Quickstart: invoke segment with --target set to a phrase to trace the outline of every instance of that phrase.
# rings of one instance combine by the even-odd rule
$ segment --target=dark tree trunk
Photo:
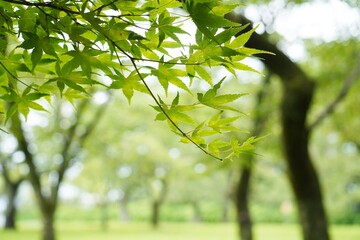
[[[158,193],[154,193],[152,200],[151,206],[152,210],[151,223],[154,228],[157,228],[159,224],[160,214],[160,208],[165,199],[167,191],[167,182],[165,178],[161,179],[157,179],[161,182],[161,188],[159,192]]]
[[[42,213],[43,227],[42,236],[42,240],[54,240],[56,239],[55,235],[54,226],[54,216],[55,210],[50,209],[44,210],[43,208]]]
[[[151,223],[154,228],[157,228],[159,224],[159,217],[160,213],[159,213],[161,202],[155,199],[154,201],[153,199],[152,206],[152,212]]]
[[[308,135],[305,126],[305,118],[308,106],[312,93],[298,93],[294,98],[294,90],[290,90],[285,86],[285,92],[290,92],[284,95],[282,110],[283,138],[285,149],[285,153],[288,165],[290,181],[295,194],[303,233],[304,240],[329,240],[329,235],[327,229],[327,221],[324,208],[319,180],[315,169],[310,158],[308,146]],[[298,113],[293,113],[296,108]]]
[[[245,166],[242,166],[240,178],[237,186],[235,199],[237,211],[237,221],[239,226],[240,232],[240,238],[243,240],[253,240],[252,223],[249,207],[250,181],[252,174],[253,163],[254,159],[254,155],[244,155],[243,158],[244,158]],[[252,131],[250,135],[257,136],[261,133],[265,123],[268,117],[268,113],[263,109],[264,98],[267,90],[267,86],[271,77],[271,74],[268,74],[264,81],[263,85],[257,95],[256,105],[254,108],[254,122]]]
[[[252,240],[253,238],[252,227],[252,223],[251,216],[249,211],[248,202],[249,195],[250,181],[252,171],[250,166],[248,167],[243,167],[241,171],[241,174],[239,183],[237,184],[236,195],[235,199],[237,212],[237,221],[240,231],[240,238],[243,240]]]
[[[306,120],[312,98],[314,91],[314,86],[313,82],[302,70],[298,65],[293,62],[281,51],[265,37],[254,33],[247,43],[247,47],[270,51],[276,55],[261,55],[260,58],[264,63],[270,72],[276,74],[280,77],[283,87],[283,96],[281,109],[282,115],[282,122],[284,153],[288,168],[289,176],[293,191],[296,198],[300,221],[304,240],[326,240],[330,239],[328,232],[328,224],[323,203],[320,184],[317,173],[313,165],[309,154],[308,145],[309,136],[306,124]],[[248,20],[239,15],[231,14],[228,17],[238,22],[245,23],[249,23]]]
[[[15,230],[16,228],[16,216],[17,208],[15,200],[16,202],[16,196],[20,185],[22,181],[23,180],[19,180],[13,183],[9,181],[6,181],[6,190],[7,204],[5,214],[5,223],[4,228],[7,229],[11,229]]]

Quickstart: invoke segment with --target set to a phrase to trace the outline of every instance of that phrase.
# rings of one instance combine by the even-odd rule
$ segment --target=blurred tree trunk
[[[252,222],[248,204],[250,181],[252,171],[252,167],[248,166],[249,167],[242,167],[240,179],[237,185],[235,200],[237,213],[237,221],[240,232],[240,240],[253,240],[252,226]]]
[[[1,161],[3,180],[4,178],[6,193],[6,204],[5,217],[5,221],[4,228],[7,229],[11,229],[15,230],[16,228],[16,212],[17,214],[16,198],[18,191],[19,188],[24,179],[24,178],[21,177],[15,181],[11,179],[5,162]]]
[[[328,224],[323,202],[320,183],[317,173],[311,160],[308,147],[309,135],[308,129],[306,125],[306,120],[312,98],[314,91],[314,83],[302,70],[298,65],[293,62],[280,50],[264,36],[254,33],[246,45],[247,47],[270,51],[276,55],[263,54],[259,57],[264,63],[270,72],[276,74],[280,77],[283,88],[283,95],[281,107],[281,122],[283,131],[282,136],[283,140],[284,154],[286,159],[290,181],[296,199],[303,236],[303,240],[326,240],[330,239],[328,232]],[[245,23],[250,23],[240,15],[232,14],[228,17],[238,22]]]
[[[46,206],[48,207],[45,206],[41,207],[41,211],[43,223],[42,239],[45,240],[55,240],[54,221],[55,208],[54,207]]]
[[[153,227],[156,228],[158,227],[159,221],[159,211],[161,203],[158,199],[156,199],[152,201],[152,215],[151,222]]]
[[[5,223],[4,228],[7,229],[16,229],[16,217],[17,209],[15,200],[17,195],[18,189],[22,181],[23,180],[20,180],[13,183],[9,182],[6,182],[6,192],[7,204],[5,214]]]
[[[123,197],[119,200],[119,215],[120,221],[124,222],[128,222],[130,219],[130,215],[128,209],[128,195],[127,191],[123,191],[125,192]]]
[[[236,187],[236,194],[235,199],[237,211],[237,221],[239,226],[240,232],[240,238],[243,240],[253,240],[252,226],[252,222],[249,207],[250,181],[252,174],[253,163],[254,159],[254,155],[248,155],[244,155],[242,161],[245,165],[241,169],[241,173],[239,181]],[[266,121],[268,114],[263,105],[265,96],[271,76],[269,73],[264,80],[264,82],[256,97],[256,104],[254,108],[254,112],[253,127],[251,135],[256,136],[260,135]]]
[[[57,201],[58,187],[51,189],[51,196],[49,197],[44,195],[42,191],[42,187],[40,179],[41,175],[37,170],[36,166],[34,162],[34,156],[30,153],[29,148],[29,143],[25,137],[24,132],[22,128],[21,121],[18,115],[14,114],[12,118],[11,126],[11,130],[13,134],[17,140],[19,149],[24,153],[25,157],[25,161],[29,168],[29,179],[32,185],[40,210],[42,216],[43,226],[42,240],[55,240],[54,226],[53,225]]]
[[[198,223],[202,222],[201,211],[198,201],[192,201],[191,203],[193,210],[193,222]]]
[[[109,216],[108,215],[108,201],[105,196],[101,201],[100,205],[101,217],[101,230],[103,231],[107,231],[108,229]]]
[[[154,228],[157,228],[159,224],[160,212],[160,208],[162,204],[165,199],[167,191],[167,184],[165,179],[158,179],[155,181],[159,181],[160,184],[156,185],[161,188],[157,189],[152,190],[154,191],[152,199],[151,208],[152,208],[151,223]]]
[[[54,170],[53,172],[57,177],[56,181],[52,182],[48,188],[44,188],[41,179],[43,173],[39,172],[35,160],[35,154],[29,151],[29,140],[26,138],[21,121],[18,114],[14,114],[11,119],[11,131],[18,143],[18,148],[25,154],[25,162],[29,169],[28,177],[33,189],[41,212],[43,224],[43,231],[42,240],[55,240],[54,220],[55,214],[58,204],[58,197],[60,186],[65,176],[65,172],[69,168],[71,159],[79,153],[78,149],[73,146],[75,141],[80,147],[94,129],[96,125],[99,121],[99,117],[105,109],[105,107],[100,107],[92,120],[86,127],[82,134],[75,139],[76,135],[76,131],[79,126],[79,121],[75,121],[73,125],[68,130],[63,144],[61,153],[63,160],[58,169]],[[83,101],[77,109],[77,118],[79,119],[88,102],[89,101]]]

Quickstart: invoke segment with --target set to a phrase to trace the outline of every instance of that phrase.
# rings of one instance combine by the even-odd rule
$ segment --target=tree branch
[[[12,73],[11,72],[0,60],[0,64],[11,77],[15,79],[15,80],[35,91],[39,91],[39,90],[35,88],[30,85],[29,85],[21,80]]]
[[[114,0],[106,4],[102,5],[94,10],[92,11],[95,12],[103,10],[102,9],[107,7],[113,4],[119,0]]]
[[[35,3],[22,0],[3,0],[3,1],[15,4],[28,6],[41,7],[46,7],[62,11],[69,13],[78,14],[81,12],[74,11],[70,9],[60,6],[54,4],[50,2],[39,2]]]
[[[46,198],[43,196],[42,191],[42,187],[40,179],[40,175],[36,168],[34,161],[34,157],[33,155],[29,150],[29,143],[24,134],[24,131],[22,127],[21,121],[18,114],[14,114],[11,119],[12,119],[11,131],[17,140],[18,141],[19,149],[24,153],[25,157],[25,161],[29,168],[29,176],[30,182],[31,182],[35,192],[36,197],[37,197],[39,202],[45,206],[46,205]]]
[[[85,131],[79,138],[79,145],[82,146],[88,137],[95,129],[98,124],[99,124],[100,120],[99,118],[100,118],[103,116],[105,111],[109,105],[105,103],[104,105],[99,107],[92,120],[87,126]],[[110,97],[111,99],[111,94]]]
[[[158,107],[159,107],[161,111],[170,122],[181,134],[181,135],[187,139],[198,148],[204,152],[206,154],[218,160],[223,161],[223,159],[209,152],[204,148],[202,147],[197,143],[182,130],[174,121],[165,110],[150,88],[141,74],[134,60],[135,59],[130,58],[130,60],[135,68],[135,69],[141,80],[144,85],[150,94],[152,98],[155,102]]]
[[[148,91],[151,97],[154,101],[161,111],[173,126],[178,130],[180,134],[188,140],[198,148],[206,154],[218,160],[223,161],[224,159],[213,154],[209,152],[204,148],[202,147],[197,143],[182,130],[174,121],[165,110],[154,94],[149,86],[141,74],[137,65],[136,64],[135,59],[127,53],[110,38],[109,37],[105,35],[105,36],[111,43],[114,47],[115,48],[122,52],[131,62],[141,81],[144,85]]]
[[[9,160],[10,157],[9,156],[3,157],[5,156],[0,156],[0,157],[5,159],[0,160],[0,165],[2,169],[2,174],[5,181],[5,182],[9,182],[11,181],[10,178],[8,169],[5,162]]]
[[[331,102],[315,120],[309,125],[308,130],[310,131],[316,127],[318,125],[329,115],[335,111],[335,109],[341,101],[345,98],[354,82],[360,77],[360,53],[359,55],[356,62],[354,67],[350,74],[347,76],[343,83],[343,85],[335,99]]]
[[[82,102],[78,108],[77,113],[77,119],[75,123],[69,128],[62,150],[61,155],[63,158],[63,160],[57,171],[58,177],[56,184],[51,188],[51,192],[52,192],[51,196],[53,201],[57,200],[58,191],[61,183],[64,177],[64,175],[69,165],[71,158],[71,154],[69,153],[70,149],[71,146],[75,137],[76,130],[79,124],[79,120],[84,111],[87,104],[88,104],[88,100],[86,100]]]

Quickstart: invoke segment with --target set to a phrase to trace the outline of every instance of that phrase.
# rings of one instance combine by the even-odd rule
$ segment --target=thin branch
[[[113,41],[107,36],[105,36],[112,44],[112,45],[120,51],[127,57],[128,57],[136,71],[142,82],[146,88],[152,98],[161,111],[170,122],[181,134],[181,135],[187,139],[198,148],[204,152],[206,154],[218,160],[223,161],[223,158],[221,158],[209,152],[198,144],[181,129],[168,114],[156,97],[147,83],[141,74],[135,62],[135,59],[127,53]]]
[[[127,14],[111,15],[101,14],[97,14],[98,17],[104,17],[117,18],[122,19],[124,17],[148,17],[151,15],[147,14]]]
[[[347,77],[344,81],[343,85],[335,99],[331,102],[317,118],[309,125],[308,130],[310,131],[316,127],[318,125],[329,115],[335,111],[335,109],[340,102],[345,98],[354,82],[360,77],[360,53],[359,55],[352,71]]]
[[[131,57],[130,60],[132,62],[135,69],[141,80],[153,99],[158,107],[159,107],[161,111],[171,123],[182,135],[184,137],[187,139],[198,148],[204,152],[206,154],[212,157],[221,161],[223,161],[223,159],[219,157],[212,154],[202,147],[197,143],[190,137],[175,123],[162,106],[148,85],[145,80],[142,76],[135,62]]]
[[[52,195],[53,201],[57,199],[58,190],[63,179],[65,173],[69,165],[71,158],[69,154],[69,150],[72,144],[75,137],[76,130],[79,124],[79,119],[83,113],[88,103],[88,100],[86,100],[82,101],[82,102],[78,108],[77,113],[77,119],[73,125],[69,128],[68,133],[63,146],[61,154],[63,158],[63,160],[57,172],[58,174],[58,178],[57,182],[54,187],[53,185],[52,191]]]
[[[30,85],[29,85],[21,80],[12,73],[11,72],[8,68],[7,70],[7,68],[0,60],[0,65],[4,68],[7,73],[17,81],[21,83],[27,87],[28,87],[33,90],[35,91],[39,91],[38,89],[34,88]]]
[[[36,6],[36,8],[42,12],[44,14],[45,14],[46,17],[49,17],[57,21],[58,21],[58,18],[55,17],[50,14],[46,13],[40,6]],[[65,27],[61,22],[59,22],[61,25]]]
[[[2,160],[0,160],[0,165],[2,169],[2,172],[1,172],[6,183],[7,182],[11,182],[11,180],[8,169],[6,165],[6,163],[10,158],[10,156],[5,156],[7,157],[1,156]]]
[[[25,180],[25,176],[21,174],[20,175],[16,180],[15,180],[10,177],[10,173],[8,168],[6,164],[8,163],[6,162],[10,160],[10,156],[6,156],[4,160],[0,160],[0,165],[2,168],[2,173],[5,183],[10,185],[14,187],[18,186],[22,182]],[[3,157],[2,155],[1,157]]]
[[[103,116],[107,108],[110,104],[106,104],[106,102],[104,105],[99,107],[92,120],[87,126],[85,132],[79,137],[79,141],[80,145],[84,145],[83,144],[88,137],[95,129],[98,124],[99,124],[100,120],[99,118]],[[109,102],[112,96],[111,91],[110,93]]]
[[[100,11],[104,8],[111,5],[112,4],[118,1],[119,0],[112,0],[114,1],[109,2],[111,3],[105,4],[99,7],[92,11],[95,12]]]
[[[194,66],[200,65],[206,62],[187,63],[172,62],[166,61],[157,60],[149,59],[137,58],[133,57],[131,58],[135,61],[140,61],[151,62],[165,64],[182,65],[189,66],[196,65]]]
[[[71,160],[76,156],[78,152],[70,152],[70,148],[75,138],[75,133],[79,126],[79,120],[83,114],[86,107],[89,101],[87,100],[82,102],[77,111],[77,121],[73,124],[69,130],[68,138],[65,143],[63,148],[62,155],[64,159],[58,171],[58,180],[57,184],[53,188],[53,194],[52,196],[55,201],[59,190],[59,188],[65,173],[69,166]],[[103,114],[108,104],[100,107],[95,114],[92,120],[86,127],[85,132],[78,137],[78,142],[81,147],[85,141],[90,135],[94,130],[99,122],[99,117],[103,116]]]
[[[3,1],[15,4],[28,6],[41,7],[47,7],[58,10],[63,11],[68,13],[79,14],[80,14],[80,12],[74,11],[70,9],[55,5],[50,2],[39,2],[35,3],[21,0],[3,0]]]
[[[25,161],[27,165],[29,168],[29,178],[37,197],[39,202],[43,206],[47,204],[47,198],[43,195],[42,190],[42,185],[40,179],[40,177],[41,173],[39,173],[34,162],[34,156],[29,150],[29,142],[25,136],[21,121],[18,114],[14,114],[12,117],[12,121],[11,130],[13,134],[17,140],[19,147],[20,150],[24,153],[25,157]]]

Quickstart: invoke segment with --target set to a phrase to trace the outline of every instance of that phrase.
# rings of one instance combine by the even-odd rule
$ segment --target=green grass
[[[177,223],[164,223],[156,230],[152,229],[147,223],[132,223],[124,224],[112,222],[107,232],[101,231],[99,224],[92,222],[88,223],[74,222],[58,223],[58,240],[151,240],[237,240],[237,229],[235,224],[230,223],[226,224],[212,223],[205,224]],[[258,224],[255,229],[256,240],[300,240],[300,233],[297,225],[283,224]],[[18,231],[0,231],[0,240],[40,240],[40,224],[36,222],[28,222],[21,222]],[[333,240],[360,240],[360,226],[332,226],[332,232]]]

